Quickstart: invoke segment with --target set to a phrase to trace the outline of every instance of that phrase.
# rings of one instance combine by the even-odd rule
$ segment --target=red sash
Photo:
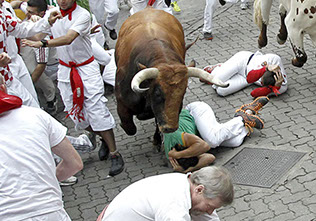
[[[75,120],[77,118],[80,123],[81,120],[85,120],[82,112],[84,99],[84,89],[82,80],[78,72],[77,67],[89,64],[90,63],[94,60],[94,56],[92,56],[92,57],[85,61],[79,64],[77,64],[73,62],[69,62],[69,64],[68,64],[63,61],[59,59],[59,63],[67,67],[71,68],[70,75],[70,81],[73,94],[73,106],[72,108],[66,117],[70,116],[68,115],[73,115]]]

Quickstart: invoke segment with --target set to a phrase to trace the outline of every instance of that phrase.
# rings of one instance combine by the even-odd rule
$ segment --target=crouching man
[[[234,196],[234,191],[231,176],[225,168],[213,166],[203,168],[191,174],[172,173],[153,176],[143,179],[132,184],[125,189],[120,193],[114,199],[103,211],[100,215],[97,221],[115,220],[136,221],[160,220],[205,221],[220,221],[215,210],[221,207],[232,203]]]

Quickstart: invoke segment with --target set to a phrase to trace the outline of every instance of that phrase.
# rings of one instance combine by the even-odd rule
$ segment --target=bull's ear
[[[146,66],[140,63],[136,64],[138,65],[138,69],[142,70],[148,68]]]

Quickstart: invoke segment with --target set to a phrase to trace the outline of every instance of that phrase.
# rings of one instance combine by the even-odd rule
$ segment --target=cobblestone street
[[[316,68],[315,48],[309,38],[305,38],[304,46],[308,57],[307,63],[301,68],[292,66],[291,61],[293,54],[289,41],[280,46],[275,39],[279,28],[278,1],[273,4],[268,31],[268,46],[260,50],[264,53],[276,53],[281,57],[288,77],[288,91],[283,95],[271,98],[269,103],[262,109],[260,117],[266,122],[263,130],[256,130],[248,137],[240,147],[234,149],[221,147],[211,151],[216,157],[215,165],[222,165],[230,159],[245,147],[264,148],[279,150],[289,150],[306,153],[303,158],[270,188],[263,188],[240,185],[235,185],[235,199],[232,205],[222,208],[218,212],[221,220],[228,221],[287,221],[291,220],[300,221],[316,220],[316,161],[315,157],[316,143],[315,139],[316,133]],[[116,102],[114,94],[107,97],[108,101],[107,105],[115,118],[117,126],[114,131],[117,145],[125,161],[125,168],[123,172],[115,177],[107,178],[110,165],[110,161],[99,161],[97,149],[90,153],[81,154],[84,164],[84,169],[76,175],[79,179],[78,183],[72,186],[63,188],[65,208],[73,221],[95,221],[98,215],[107,204],[121,191],[130,184],[145,177],[153,175],[173,172],[163,152],[158,152],[152,142],[155,129],[154,120],[140,121],[136,120],[138,132],[135,136],[127,136],[119,125],[120,121],[116,111]],[[254,52],[258,50],[257,41],[259,30],[253,22],[253,0],[250,1],[250,8],[246,10],[240,10],[240,3],[220,6],[215,14],[213,34],[215,38],[211,41],[204,40],[202,31],[205,0],[192,1],[186,0],[180,0],[178,3],[182,11],[175,15],[183,25],[187,45],[198,37],[200,38],[187,52],[186,61],[187,65],[194,58],[198,67],[202,68],[210,64],[222,63],[239,51],[245,50]],[[184,106],[190,102],[199,100],[207,103],[212,107],[219,122],[225,122],[233,117],[235,110],[243,104],[253,101],[250,93],[256,86],[251,86],[230,96],[224,97],[219,97],[210,85],[202,84],[197,78],[190,79],[184,101]],[[73,124],[70,119],[65,119],[61,102],[59,102],[59,112],[56,117],[69,128],[68,134],[76,136],[83,132],[75,130]],[[121,10],[117,31],[128,15],[128,9],[125,5]],[[114,49],[115,41],[111,40],[109,46]]]

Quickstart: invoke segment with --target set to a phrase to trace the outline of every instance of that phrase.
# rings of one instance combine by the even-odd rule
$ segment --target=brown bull
[[[129,17],[123,24],[120,30],[115,50],[115,56],[117,68],[115,89],[115,93],[117,100],[117,108],[118,114],[121,120],[121,126],[128,135],[134,135],[137,131],[133,119],[134,114],[139,120],[145,120],[155,117],[157,123],[160,131],[165,133],[174,132],[178,127],[178,123],[179,113],[182,107],[182,102],[188,83],[188,77],[190,76],[203,78],[219,86],[228,86],[218,80],[214,79],[206,72],[201,69],[185,66],[185,56],[186,50],[183,29],[179,21],[173,16],[161,10],[156,10],[148,6],[147,8]]]

